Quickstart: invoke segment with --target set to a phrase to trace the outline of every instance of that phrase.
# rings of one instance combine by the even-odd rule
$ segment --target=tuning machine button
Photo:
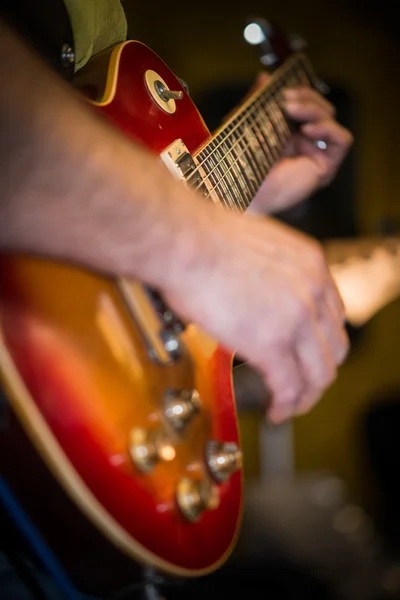
[[[190,390],[168,389],[165,395],[165,415],[168,421],[172,424],[175,429],[182,429],[200,411],[200,397],[198,391],[194,389]]]
[[[241,468],[242,464],[242,453],[236,443],[230,442],[221,442],[214,440],[207,442],[206,451],[206,459],[207,465],[212,476],[218,483],[222,483],[228,479],[233,473]]]
[[[188,477],[184,477],[178,483],[176,495],[178,505],[182,513],[186,519],[192,522],[197,521],[203,512],[207,510],[214,510],[218,508],[220,501],[218,488],[208,480],[196,480]]]
[[[157,430],[147,430],[144,428],[136,428],[131,431],[130,437],[129,452],[135,465],[141,472],[146,473],[150,472],[159,461],[170,461],[174,459],[176,454],[175,449],[161,433]]]

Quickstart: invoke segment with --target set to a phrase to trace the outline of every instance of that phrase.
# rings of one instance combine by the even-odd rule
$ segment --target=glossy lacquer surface
[[[108,540],[134,559],[174,574],[194,575],[214,569],[225,559],[233,543],[239,520],[241,500],[241,472],[236,473],[219,487],[221,505],[216,509],[205,512],[197,522],[187,522],[179,511],[175,498],[176,484],[184,474],[194,478],[208,477],[203,454],[208,439],[239,442],[231,384],[231,358],[212,340],[190,325],[183,336],[186,350],[182,359],[172,366],[159,366],[150,359],[138,331],[112,281],[71,266],[25,257],[4,257],[0,259],[0,317],[4,346],[29,393],[21,396],[18,378],[3,365],[2,377],[15,411],[44,460],[66,491]],[[177,138],[182,139],[192,152],[210,135],[188,96],[178,101],[173,116],[163,112],[148,94],[143,74],[150,69],[159,73],[172,89],[182,89],[180,83],[160,59],[142,44],[130,42],[114,50],[106,95],[92,110],[99,110],[125,133],[138,139],[157,154]],[[155,430],[163,424],[163,395],[167,387],[198,389],[201,399],[201,411],[184,432],[170,440],[176,451],[175,459],[157,465],[151,473],[143,474],[136,469],[129,454],[130,431],[137,426]],[[66,476],[66,464],[72,467],[72,476]]]

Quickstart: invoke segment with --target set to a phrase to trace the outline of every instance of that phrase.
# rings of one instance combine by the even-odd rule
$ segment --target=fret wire
[[[215,179],[223,181],[223,177],[222,177],[218,168],[218,164],[215,164],[214,159],[217,157],[210,153],[205,160],[205,164],[209,165],[211,170],[210,172],[214,173]],[[230,206],[232,206],[235,204],[234,199],[231,194],[229,188],[227,188],[224,195]],[[211,181],[212,186],[214,185]],[[224,203],[226,206],[226,201]]]
[[[239,165],[240,163],[240,157],[242,156],[243,152],[243,151],[240,153],[236,153],[235,159],[234,160],[228,170],[232,169],[234,165],[234,164]],[[196,188],[194,188],[195,191],[200,188],[203,183],[202,183]],[[246,179],[245,179],[247,188],[248,190],[248,184]]]
[[[274,159],[278,161],[279,155],[272,151],[271,147],[272,145],[275,151],[275,146],[271,144],[270,140],[265,136],[268,134],[264,134],[264,139],[266,139],[272,155],[275,154]],[[263,111],[258,113],[262,117],[267,117],[267,124],[272,121],[265,109],[265,108],[262,104]],[[217,150],[219,149],[220,145],[226,142],[227,138],[221,142],[219,142],[215,148],[212,148],[212,152],[206,157],[208,158]],[[243,134],[235,140],[233,147],[237,146],[239,141],[243,136]],[[261,98],[257,98],[257,102],[261,102]],[[284,121],[286,122],[285,117],[284,119],[283,113],[281,113]],[[209,145],[215,141],[213,140],[211,141]],[[235,130],[238,128],[235,124]],[[274,82],[276,86],[278,82]],[[289,128],[287,128],[289,133],[290,133]],[[212,169],[211,172],[212,172],[216,169]],[[202,151],[200,154],[204,153]],[[287,141],[285,138],[285,142]]]
[[[227,202],[227,198],[225,198],[223,193],[221,189],[216,189],[219,187],[214,183],[218,182],[217,171],[216,173],[213,167],[205,178],[203,178],[202,185],[203,185],[207,178],[211,184],[212,191],[215,191],[217,195],[220,202],[226,207],[228,207]],[[208,164],[208,160],[204,160],[202,165],[203,169],[207,172]],[[195,188],[196,191],[199,188]],[[207,151],[207,149],[204,150]]]
[[[257,170],[260,175],[260,185],[264,180],[268,170],[266,167],[264,160],[260,161],[259,157],[259,153],[257,149],[250,144],[250,150],[253,154],[255,166]],[[262,154],[262,159],[264,159],[264,153],[261,146],[257,133],[257,127],[254,114],[249,114],[246,120],[249,125],[251,138],[255,143],[258,149],[260,149]]]
[[[271,141],[271,137],[268,131],[268,125],[270,121],[267,112],[265,108],[265,103],[269,102],[269,98],[264,98],[265,94],[261,94],[258,100],[260,105],[260,109],[257,114],[259,119],[264,126],[260,129],[270,153],[270,156],[273,160],[271,165],[269,162],[269,168],[271,168],[276,160],[281,156],[277,156],[274,152],[275,146]],[[269,89],[271,97],[274,97],[274,88],[277,87],[278,83],[281,83],[281,80],[277,80]]]
[[[235,201],[234,197],[233,197],[231,188],[228,186],[228,182],[225,180],[224,173],[226,172],[226,168],[225,161],[218,160],[218,156],[214,152],[213,155],[209,157],[213,162],[217,170],[219,180],[221,181],[225,192],[226,196],[231,208],[235,207],[238,211]],[[224,165],[224,168],[221,166]]]
[[[247,110],[243,113],[244,115],[244,120],[248,119],[249,115],[246,115],[246,112],[253,110],[259,103],[264,110],[265,106],[265,103],[271,101],[269,100],[274,99],[274,88],[281,84],[283,78],[283,75],[281,78],[276,80],[254,100],[252,105],[249,106]],[[283,113],[281,113],[283,118],[284,118]],[[286,72],[285,76],[288,74]]]
[[[243,139],[243,135],[242,135],[238,137],[232,145],[232,149],[226,154],[230,154],[230,153],[236,146],[240,145],[240,141]],[[210,172],[204,179],[203,181],[207,180],[211,174],[215,171],[216,167],[214,167]],[[227,137],[226,140],[225,139],[224,143],[229,140],[228,139]],[[190,180],[190,177],[189,177],[187,181]],[[202,162],[201,164],[203,164]],[[271,153],[272,155],[272,152]]]
[[[279,107],[280,103],[279,102],[275,102],[270,105],[272,119],[276,125],[275,129],[282,144],[283,139],[283,146],[285,146],[290,136],[290,130],[286,120],[282,112]]]
[[[245,117],[244,121],[249,123],[250,131],[250,137],[255,140],[258,147],[260,148],[264,159],[267,155],[265,149],[260,141],[260,137],[257,132],[261,130],[256,120],[258,112],[254,111],[255,106],[261,101],[260,96],[254,101],[253,106],[248,107],[251,109]],[[253,148],[252,144],[249,144],[249,149],[253,158],[251,165],[255,174],[258,185],[261,185],[270,167],[268,160],[266,165],[264,160],[260,162],[256,149]]]
[[[273,165],[280,159],[281,155],[284,145],[281,140],[277,134],[272,122],[271,116],[269,110],[265,107],[262,114],[266,119],[269,126],[266,130],[266,134],[270,150],[271,155],[273,160]]]
[[[248,146],[245,141],[244,133],[242,133],[236,129],[235,129],[230,136],[226,137],[232,137],[235,141],[234,146],[238,145],[241,150],[240,156],[244,156],[245,160],[239,163],[242,168],[242,171],[247,183],[247,185],[253,196],[258,189],[258,184],[257,179],[255,179],[254,171],[250,162],[248,158],[248,153],[249,151]]]
[[[246,113],[250,110],[254,110],[254,106],[252,105],[250,105],[239,122],[235,127],[235,130],[240,127],[243,123],[248,117],[248,115]],[[254,105],[259,104],[262,106],[261,101],[262,103],[262,98],[263,94],[259,94],[261,95],[255,99],[257,100],[254,101]],[[233,129],[232,132],[229,132],[229,135],[232,135]],[[276,84],[279,82],[275,82]]]
[[[210,168],[210,175],[212,174],[214,179],[218,181],[222,179],[220,173],[220,165],[215,161],[216,157],[214,156],[212,143],[209,147],[204,149],[204,153],[206,154],[206,158],[203,164]],[[231,203],[226,190],[220,189],[219,191],[223,197],[223,202],[226,207],[228,202],[229,206]]]
[[[226,154],[231,155],[236,149],[239,146],[242,150],[241,157],[246,151],[246,147],[241,144],[242,140],[244,139],[243,134],[239,135],[232,144],[230,151]],[[244,166],[242,170],[242,174],[244,175],[245,184],[247,188],[251,187],[250,183],[246,169],[247,163],[244,163]],[[227,137],[225,141],[228,142],[232,142]]]
[[[280,158],[280,153],[276,146],[276,141],[279,140],[275,132],[275,140],[273,140],[271,133],[271,128],[273,129],[272,121],[269,113],[268,108],[262,105],[262,109],[261,116],[264,117],[266,129],[266,134],[271,155],[275,164]]]
[[[220,184],[220,182],[216,182],[218,183],[214,186],[214,184],[211,189],[212,191],[217,188]],[[239,163],[241,154],[239,155],[238,153],[236,161],[236,163]],[[200,188],[202,184],[201,184],[197,187],[199,188],[194,188],[195,191]],[[233,163],[229,168],[228,170],[232,169],[233,167]]]
[[[253,119],[253,127],[260,132],[270,152],[272,160],[277,161],[279,153],[260,124],[264,120],[274,128],[277,139],[282,143],[282,134],[286,144],[288,128],[286,120],[277,102],[271,103],[269,112],[264,104],[276,99],[275,92],[276,88],[283,87],[282,82],[289,80],[291,86],[294,74],[301,81],[306,75],[304,66],[298,61],[289,67],[283,75],[268,85],[238,117],[227,126],[218,136],[218,139],[226,131],[226,137],[220,141],[215,137],[206,147],[207,153],[201,151],[199,155],[201,159],[197,169],[207,160],[207,166],[210,167],[210,157],[214,164],[205,177],[211,180],[212,190],[216,190],[223,203],[226,204],[223,194],[218,189],[220,185],[225,185],[228,192],[228,197],[232,197],[232,190],[224,180],[227,178],[234,183],[239,203],[239,208],[243,209],[243,201],[247,208],[249,202],[248,194],[250,186],[253,193],[257,191],[259,186],[258,178],[255,171],[256,178],[254,183],[254,178],[249,176],[249,168],[254,171],[254,163],[260,168],[259,160],[250,146],[244,147],[248,133],[238,131],[249,119]],[[216,160],[216,155],[221,156],[223,144],[228,147],[232,144],[227,153],[222,157],[222,161],[227,163],[233,157],[232,161],[221,177]],[[255,137],[258,145],[264,153],[267,161],[267,172],[271,165],[264,147],[259,138]],[[254,161],[248,160],[247,164],[239,168],[243,157],[246,156],[246,151],[251,153]],[[237,177],[247,183],[243,190]],[[241,151],[234,158],[238,145]],[[221,182],[217,181],[216,173],[218,173]],[[276,127],[280,130],[281,135],[277,134]],[[238,205],[233,196],[235,208]],[[253,131],[253,140],[256,135]],[[272,153],[271,146],[275,149]],[[188,180],[194,175],[191,174]]]
[[[235,177],[234,176],[232,171],[227,170],[226,172],[228,176],[228,180],[230,190],[235,192],[236,198],[233,195],[233,200],[237,210],[243,210],[242,202],[243,190],[239,188]],[[222,161],[229,165],[228,159],[232,159],[232,155],[230,155],[223,153],[223,149],[221,146],[217,151]]]
[[[219,186],[221,182],[218,182],[214,187],[214,183],[211,188],[211,191],[213,191]],[[240,155],[236,155],[238,156],[238,158],[234,160],[236,161],[234,162],[239,163],[240,159]],[[233,165],[228,169],[229,171],[233,166]],[[251,203],[249,202],[246,207],[246,209],[249,204]],[[195,188],[195,190],[197,189],[199,188]]]
[[[237,139],[232,145],[232,147],[230,151],[226,154],[229,154],[239,145],[240,139]],[[210,172],[203,180],[204,181],[206,181],[213,172],[215,171],[216,167],[213,167]],[[190,177],[186,180],[188,181],[190,178]],[[247,186],[247,181],[246,184]]]
[[[286,144],[291,134],[289,126],[282,109],[282,88],[272,95],[275,101],[271,105],[271,109],[276,122],[282,134],[285,144]]]
[[[242,118],[240,123],[236,124],[235,125],[233,130],[229,131],[229,135],[232,135],[239,127],[245,119],[246,118]],[[236,138],[236,140],[234,146],[236,146],[238,142],[243,137],[243,133],[240,137]],[[213,152],[215,152],[225,140],[221,142],[213,149]],[[259,103],[261,102],[261,97],[257,98],[256,102]],[[201,166],[202,162],[198,165]],[[273,83],[277,83],[279,82],[275,82]],[[228,137],[227,135],[226,138]]]
[[[266,171],[265,176],[273,166],[274,162],[271,158],[272,158],[271,151],[268,138],[263,128],[258,125],[260,117],[260,113],[259,111],[255,117],[254,117],[256,125],[262,139],[260,143],[260,146],[264,154],[265,161],[266,167]]]
[[[243,110],[243,112],[238,115],[237,119],[239,119],[235,126],[236,128],[240,126],[241,122],[246,118],[246,113],[250,110],[252,110],[254,104],[260,101],[261,97],[265,96],[264,101],[268,99],[267,97],[272,91],[275,86],[281,85],[282,81],[289,71],[297,64],[293,61],[294,64],[289,64],[287,67],[285,72],[278,78],[271,82],[267,83],[265,89],[254,99],[252,103]],[[297,62],[300,62],[298,56],[297,58]],[[219,135],[220,135],[225,131],[222,130]],[[231,126],[231,122],[227,128]]]
[[[232,141],[225,139],[224,143],[228,148],[227,156],[232,159],[231,163],[233,172],[236,173],[236,179],[239,188],[242,192],[241,197],[244,203],[244,210],[248,207],[253,197],[243,173],[242,169],[239,168],[238,157],[236,153],[236,149],[233,145],[229,150],[229,145]]]
[[[242,189],[238,187],[235,179],[229,169],[229,161],[233,162],[232,161],[232,155],[228,153],[224,153],[222,146],[219,145],[216,151],[218,156],[220,160],[225,166],[225,172],[228,179],[228,184],[232,194],[233,190],[235,191],[235,195],[233,195],[233,202],[237,210],[242,210],[241,201],[243,193]]]
[[[272,95],[273,102],[263,102],[262,105],[263,112],[267,115],[267,118],[275,132],[276,136],[282,147],[284,147],[288,140],[287,134],[282,124],[282,120],[287,124],[286,120],[282,111],[280,108],[280,102],[276,95],[272,90]],[[289,128],[287,125],[287,130],[290,134]],[[278,154],[280,157],[280,153],[278,150]],[[280,93],[279,89],[278,91],[279,95]],[[274,147],[275,150],[275,144]]]

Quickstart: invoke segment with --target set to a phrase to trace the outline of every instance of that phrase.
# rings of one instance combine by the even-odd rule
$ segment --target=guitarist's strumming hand
[[[335,120],[335,109],[331,103],[315,90],[309,87],[300,87],[284,90],[283,107],[287,116],[299,125],[298,132],[293,135],[287,146],[284,158],[273,167],[253,202],[251,207],[253,211],[270,213],[286,209],[304,200],[317,190],[331,183],[348,152],[353,142],[352,134]],[[258,85],[265,82],[267,75],[263,74],[259,77]],[[317,144],[321,140],[325,147],[320,148]]]
[[[179,312],[202,326],[229,348],[237,352],[262,372],[272,397],[267,417],[276,423],[297,414],[307,412],[318,400],[335,378],[338,365],[345,359],[348,349],[348,341],[344,326],[344,309],[328,270],[322,250],[317,242],[273,220],[253,215],[242,216],[213,210],[205,234],[205,242],[200,260],[200,247],[197,260],[189,261],[185,276],[169,282],[168,301]]]

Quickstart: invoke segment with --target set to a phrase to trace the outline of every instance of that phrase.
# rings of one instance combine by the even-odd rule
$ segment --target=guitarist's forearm
[[[155,283],[165,272],[165,264],[176,264],[178,254],[184,259],[190,256],[196,234],[211,208],[174,181],[160,161],[147,151],[130,143],[106,123],[77,95],[39,62],[5,27],[0,27],[0,53],[8,58],[0,63],[2,90],[0,105],[0,176],[3,183],[0,204],[0,250],[24,251],[81,262],[93,268],[111,272],[117,271]]]

